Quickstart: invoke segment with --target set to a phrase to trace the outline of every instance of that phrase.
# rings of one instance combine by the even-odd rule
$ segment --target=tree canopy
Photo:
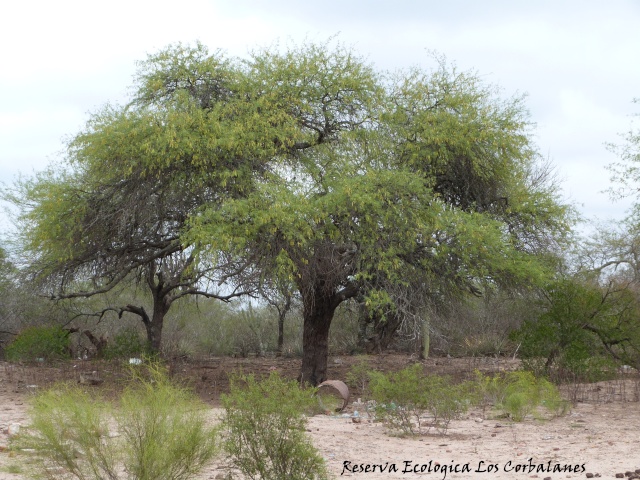
[[[347,50],[311,45],[283,52],[258,51],[250,61],[253,75],[272,87],[272,94],[282,98],[283,111],[299,129],[287,143],[304,147],[273,158],[273,168],[246,197],[231,199],[217,208],[204,208],[191,222],[186,238],[205,249],[222,250],[247,259],[267,275],[284,276],[296,284],[304,306],[304,342],[302,379],[315,384],[325,379],[328,333],[336,307],[347,299],[362,296],[370,312],[392,313],[409,297],[409,308],[416,308],[420,302],[454,291],[480,291],[483,285],[530,285],[548,274],[546,256],[568,230],[568,207],[562,204],[530,137],[532,128],[521,98],[502,100],[491,87],[484,86],[476,74],[458,72],[441,62],[435,71],[410,70],[387,78]]]

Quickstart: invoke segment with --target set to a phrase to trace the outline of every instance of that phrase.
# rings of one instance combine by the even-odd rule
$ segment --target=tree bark
[[[285,296],[284,305],[280,306],[276,306],[278,313],[278,329],[277,350],[276,355],[280,357],[283,353],[284,341],[284,324],[286,316],[291,307],[291,294],[288,293],[283,296]]]
[[[152,318],[150,322],[146,325],[147,337],[150,347],[153,352],[160,352],[162,339],[162,333],[164,318],[169,309],[169,307],[163,299],[154,300],[154,305]]]
[[[427,359],[429,355],[430,345],[430,325],[429,318],[425,316],[422,320],[421,327],[421,344],[420,359],[423,360]]]
[[[340,302],[334,298],[316,294],[303,296],[304,308],[302,369],[300,379],[301,383],[307,383],[316,386],[327,379],[327,367],[330,326],[336,309]]]
[[[284,340],[284,323],[285,317],[283,314],[279,314],[278,325],[278,334],[277,345],[276,356],[282,356],[283,352]]]

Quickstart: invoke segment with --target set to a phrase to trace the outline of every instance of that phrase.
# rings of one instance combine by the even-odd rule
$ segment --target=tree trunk
[[[160,353],[162,338],[162,333],[164,318],[169,309],[169,306],[164,298],[154,299],[153,312],[151,320],[145,324],[147,335],[147,340],[151,349],[155,353]]]
[[[333,299],[314,294],[311,298],[304,298],[303,353],[300,381],[315,386],[321,383],[327,379],[327,365],[330,327],[337,304]]]
[[[292,297],[291,293],[284,293],[284,304],[280,306],[276,306],[279,315],[278,318],[278,329],[277,352],[277,356],[281,356],[283,354],[284,338],[284,324],[286,316],[291,307]]]
[[[402,322],[402,318],[400,315],[389,313],[383,321],[379,315],[370,320],[373,324],[373,333],[367,340],[365,344],[365,351],[369,354],[381,353],[388,348],[389,345],[395,337],[395,335]]]
[[[285,314],[280,312],[278,320],[278,332],[277,347],[276,356],[280,356],[283,354],[284,338],[284,326]]]
[[[420,359],[424,360],[428,358],[429,354],[430,346],[430,324],[429,319],[426,315],[422,320],[421,325],[421,344]]]

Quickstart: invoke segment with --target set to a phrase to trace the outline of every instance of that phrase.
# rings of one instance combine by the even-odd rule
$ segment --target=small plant
[[[292,479],[296,480],[309,479],[327,479],[326,467],[323,460],[306,435],[304,428],[306,424],[305,412],[316,407],[315,391],[311,389],[302,389],[297,382],[285,380],[273,372],[267,379],[258,382],[253,375],[231,377],[230,394],[222,396],[222,403],[225,409],[222,424],[226,432],[224,447],[231,459],[231,463],[247,477],[253,479],[271,480]]]
[[[358,388],[362,392],[363,396],[367,396],[370,373],[372,369],[369,360],[367,356],[358,356],[356,363],[351,368],[346,376],[346,380],[349,385],[354,388]]]
[[[504,376],[500,375],[484,375],[477,369],[475,373],[474,392],[474,403],[482,408],[483,417],[486,417],[486,411],[491,408],[504,402],[505,390]]]
[[[487,407],[492,406],[503,411],[512,419],[519,422],[524,420],[527,415],[538,413],[539,407],[554,415],[559,415],[565,413],[569,403],[562,398],[556,386],[544,378],[535,376],[531,371],[515,371],[502,375],[486,376],[477,371],[475,383],[476,402],[482,406],[484,414]]]
[[[192,478],[217,452],[216,429],[207,427],[204,406],[192,393],[170,383],[163,368],[151,364],[147,380],[137,374],[122,396],[119,408],[114,409],[112,404],[90,394],[77,386],[59,385],[35,397],[32,407],[32,425],[30,431],[18,439],[19,446],[34,449],[41,460],[39,469],[46,479],[115,480],[122,478],[140,480],[184,480]],[[117,431],[109,429],[113,423]]]
[[[420,364],[415,364],[396,373],[385,374],[380,372],[370,372],[371,379],[370,386],[373,398],[376,403],[376,416],[388,425],[392,430],[396,430],[403,434],[415,435],[421,432],[422,426],[435,426],[440,433],[446,433],[449,424],[452,419],[457,418],[466,410],[471,402],[467,385],[454,385],[448,377],[424,375]],[[423,417],[428,414],[432,417],[430,423],[425,424]]]
[[[151,350],[147,341],[141,337],[137,329],[133,328],[127,328],[118,333],[107,345],[102,352],[102,356],[107,359],[134,357],[142,357],[151,355]]]
[[[70,357],[70,344],[68,332],[58,326],[38,326],[26,328],[6,347],[5,352],[6,359],[10,361],[35,361],[36,359],[51,360],[56,360]]]

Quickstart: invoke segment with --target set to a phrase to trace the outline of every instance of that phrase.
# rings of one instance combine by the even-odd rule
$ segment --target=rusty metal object
[[[348,387],[345,383],[339,380],[327,380],[318,385],[318,395],[323,389],[331,392],[335,396],[336,392],[342,400],[342,405],[336,408],[335,407],[335,412],[339,412],[345,409],[348,404],[350,395]],[[322,404],[322,401],[319,395],[319,401],[322,407],[326,410]]]

